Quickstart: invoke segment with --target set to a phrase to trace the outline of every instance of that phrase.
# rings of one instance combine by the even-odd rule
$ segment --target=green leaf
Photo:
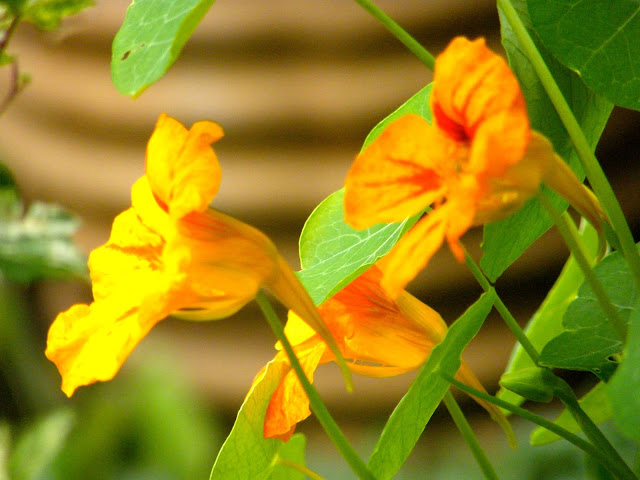
[[[636,308],[631,315],[630,326],[624,360],[607,386],[607,391],[610,401],[615,423],[622,432],[640,445],[640,408],[640,369],[640,305],[636,304]]]
[[[571,0],[555,1],[527,0],[528,7],[534,29],[546,47],[565,66],[578,73],[591,89],[615,104],[636,110],[640,109],[640,15],[640,6],[636,0],[619,0],[604,2],[600,0]]]
[[[271,397],[283,376],[289,368],[284,362],[271,361],[267,366],[263,378],[254,385],[247,396],[239,411],[233,428],[219,452],[211,473],[210,480],[226,480],[230,479],[247,480],[267,479],[272,472],[275,458],[280,452],[284,444],[283,440],[275,439],[264,439],[263,434],[263,428],[266,411]]]
[[[550,100],[507,21],[501,14],[503,44],[507,52],[510,65],[521,85],[526,101],[532,127],[550,139],[556,151],[574,170],[580,178],[585,178],[580,169],[578,158],[568,135]],[[484,229],[483,254],[480,264],[486,275],[494,281],[541,235],[553,224],[537,200],[533,198],[517,213],[503,220],[486,225]],[[520,17],[534,39],[539,50],[591,145],[595,147],[612,109],[612,105],[606,100],[590,91],[584,84],[579,76],[562,65],[547,51],[532,31],[526,7],[526,0],[511,0]],[[563,212],[566,208],[567,202],[553,194],[552,200],[556,208]]]
[[[124,22],[114,39],[112,50],[111,72],[114,85],[122,94],[137,96],[147,87],[162,77],[176,60],[185,44],[215,0],[177,0],[173,1],[157,0],[134,0],[128,8]]]
[[[578,296],[568,307],[563,320],[564,332],[550,341],[541,352],[540,365],[556,368],[591,371],[604,381],[608,380],[618,364],[614,356],[622,351],[623,346],[615,331],[610,325],[590,287],[585,282],[579,289]],[[603,259],[593,270],[619,314],[622,321],[627,322],[635,307],[637,295],[631,273],[622,255],[618,252],[614,252]]]
[[[347,285],[385,254],[389,252],[402,235],[419,219],[419,215],[398,223],[382,224],[363,230],[355,230],[345,222],[343,207],[344,190],[341,189],[328,197],[315,209],[307,220],[300,236],[299,246],[302,271],[298,272],[298,276],[309,292],[317,306]],[[411,113],[418,114],[431,123],[431,112],[429,106],[429,98],[433,84],[428,84],[375,126],[365,139],[362,150],[379,136],[389,123],[403,115]]]
[[[611,408],[606,393],[606,384],[600,381],[595,387],[581,398],[579,402],[581,407],[593,421],[594,423],[599,424],[611,418]],[[559,436],[542,427],[538,427],[531,433],[530,440],[531,445],[538,446],[551,443],[561,439]],[[565,409],[556,419],[554,423],[573,433],[580,433],[582,430],[568,410]]]
[[[76,14],[85,9],[94,5],[95,0],[27,0],[26,2],[13,2],[17,8],[21,9],[21,16],[22,20],[32,23],[38,28],[46,30],[52,30],[58,28],[63,18]],[[23,3],[20,7],[17,5]]]
[[[380,480],[386,480],[392,478],[406,461],[436,408],[449,388],[449,383],[442,377],[441,372],[453,378],[460,367],[460,357],[465,347],[477,333],[492,308],[496,293],[492,291],[484,294],[450,327],[444,339],[433,350],[424,366],[406,394],[396,407],[385,427],[369,461],[369,467],[374,475]]]
[[[305,466],[305,460],[304,456],[306,444],[306,440],[303,434],[299,433],[292,436],[281,448],[278,456],[283,459],[301,466]],[[269,480],[303,480],[306,478],[304,474],[285,465],[280,464],[276,464],[270,477]]]
[[[76,248],[72,238],[79,224],[78,220],[68,212],[56,205],[40,203],[33,203],[24,217],[20,216],[22,205],[17,197],[13,204],[6,199],[11,195],[4,189],[0,189],[0,273],[11,280],[26,282],[41,278],[53,278],[86,277],[88,273],[86,259]]]
[[[345,190],[341,189],[328,197],[315,209],[307,220],[300,237],[300,255],[302,270],[297,274],[317,306],[346,286],[380,258],[388,253],[404,232],[410,228],[418,219],[419,215],[398,223],[380,224],[364,230],[355,230],[344,221],[343,200]]]
[[[75,417],[72,411],[68,409],[55,411],[27,428],[19,437],[9,460],[9,467],[10,477],[14,480],[29,480],[41,478],[46,478],[49,466],[63,446],[75,422]]]
[[[374,127],[366,137],[361,150],[363,150],[376,139],[389,124],[403,115],[412,114],[420,115],[430,123],[432,122],[432,114],[429,101],[430,95],[433,87],[432,83],[424,87],[410,98],[393,112],[386,117]]]
[[[538,310],[533,315],[526,326],[525,333],[538,352],[553,338],[563,333],[562,319],[569,305],[576,297],[579,288],[584,281],[584,274],[575,261],[574,257],[570,256],[556,281]],[[513,351],[508,365],[503,375],[507,375],[513,372],[536,366],[521,345],[517,344]],[[598,246],[597,234],[591,224],[583,222],[582,238],[585,249],[593,261],[596,257]],[[523,398],[508,390],[501,388],[496,397],[516,405],[522,404]]]

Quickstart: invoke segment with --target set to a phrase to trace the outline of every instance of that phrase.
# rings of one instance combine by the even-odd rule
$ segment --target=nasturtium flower
[[[382,272],[377,266],[373,266],[342,290],[329,299],[319,307],[320,314],[331,332],[350,369],[355,373],[371,377],[385,377],[397,375],[417,369],[426,361],[434,346],[442,340],[447,330],[446,324],[438,313],[405,291],[395,300],[381,286]],[[279,438],[287,441],[295,430],[296,424],[310,415],[309,401],[294,371],[289,367],[284,372],[280,383],[271,398],[266,413],[263,433],[266,438]],[[314,372],[319,365],[333,361],[335,357],[321,338],[294,313],[290,311],[285,332],[309,380],[313,381]],[[456,377],[461,381],[483,391],[484,389],[464,360]],[[484,401],[476,400],[498,421],[511,438],[512,433],[507,420],[498,408]],[[289,365],[288,357],[277,343],[278,352],[273,360]],[[256,377],[255,383],[260,380],[262,373]]]
[[[223,136],[221,126],[209,121],[197,122],[188,130],[176,120],[163,114],[157,123],[146,150],[146,173],[132,186],[132,206],[115,218],[109,240],[90,254],[89,261],[94,300],[90,305],[79,304],[58,315],[48,333],[46,356],[57,365],[62,377],[62,389],[69,397],[80,386],[113,378],[129,354],[154,325],[169,315],[195,320],[217,319],[232,315],[255,297],[259,289],[266,287],[284,304],[295,311],[337,350],[313,303],[293,272],[267,237],[255,228],[209,207],[220,185],[220,169],[216,155],[211,145]]]
[[[483,39],[472,41],[458,36],[436,60],[430,104],[433,115],[433,126],[418,115],[409,114],[394,121],[355,160],[346,178],[344,204],[346,222],[360,230],[378,223],[397,222],[432,207],[396,245],[386,259],[384,285],[395,297],[425,265],[446,239],[454,255],[462,261],[464,254],[458,239],[471,227],[502,219],[512,214],[538,192],[542,182],[566,198],[598,228],[604,215],[596,199],[557,155],[547,139],[530,128],[525,102],[517,80],[504,60],[487,48]]]

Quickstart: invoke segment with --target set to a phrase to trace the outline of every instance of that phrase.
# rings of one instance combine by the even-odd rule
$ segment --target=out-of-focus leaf
[[[364,230],[356,230],[345,223],[343,207],[344,190],[341,189],[328,197],[315,209],[307,220],[301,234],[299,243],[302,271],[297,273],[316,304],[320,304],[352,281],[377,260],[386,254],[406,231],[417,221],[419,215],[398,223],[376,225]],[[432,118],[429,103],[432,84],[428,84],[375,126],[365,139],[362,150],[379,136],[389,123],[406,114],[418,114],[430,122]]]
[[[95,0],[28,0],[25,2],[11,2],[15,4],[22,3],[24,4],[17,7],[21,13],[21,18],[26,21],[32,23],[40,29],[51,30],[58,28],[63,18],[76,14],[85,9],[94,5]]]
[[[44,479],[50,464],[61,449],[75,422],[74,413],[67,409],[56,411],[37,422],[21,434],[17,440],[9,461],[10,479],[15,480],[33,480]]]
[[[578,73],[587,85],[595,92],[603,96],[616,105],[638,110],[640,106],[640,26],[640,6],[636,0],[610,0],[606,2],[599,0],[566,0],[562,1],[536,0],[527,0],[528,8],[534,29],[548,50],[565,66]]]
[[[601,308],[590,287],[585,282],[579,289],[578,296],[568,307],[563,320],[564,332],[550,341],[541,352],[540,364],[548,367],[591,371],[604,381],[608,380],[618,365],[613,356],[622,352],[623,345]],[[622,255],[618,252],[614,252],[603,259],[593,270],[618,313],[622,321],[627,322],[636,305],[637,294],[631,273]]]
[[[111,72],[114,85],[122,94],[137,96],[147,87],[162,77],[177,59],[183,47],[215,0],[138,0],[131,3],[127,11],[123,25],[115,36],[112,49]]]
[[[301,466],[305,466],[305,454],[306,440],[303,434],[297,433],[290,438],[281,448],[278,455],[281,458]],[[277,464],[274,468],[269,480],[303,480],[307,477],[301,472],[285,465]]]
[[[640,305],[636,304],[635,309],[631,315],[630,327],[623,361],[607,386],[607,390],[615,422],[620,431],[640,445],[640,398],[640,341]]]
[[[112,381],[85,388],[75,393],[76,424],[69,434],[54,462],[40,480],[92,479],[97,480],[150,479],[157,480],[182,480],[205,479],[221,440],[222,427],[205,401],[186,380],[185,372],[181,371],[179,359],[163,357],[163,345],[155,345],[151,350],[147,342],[137,350],[141,362],[134,361]],[[65,396],[59,391],[59,398]]]
[[[33,202],[24,217],[21,216],[22,206],[14,190],[0,188],[0,273],[9,279],[25,282],[40,278],[67,278],[75,276],[83,277],[87,275],[86,258],[79,253],[72,241],[72,237],[78,226],[78,220],[59,206]]]
[[[275,457],[280,454],[284,441],[277,439],[265,439],[263,435],[263,428],[266,411],[270,399],[283,376],[289,367],[283,362],[270,361],[262,378],[253,385],[237,415],[236,421],[230,433],[219,452],[211,473],[210,480],[226,480],[230,479],[253,480],[268,479],[273,470]]]
[[[506,19],[500,14],[503,43],[512,69],[518,78],[526,100],[532,128],[540,132],[550,139],[556,152],[574,169],[580,178],[585,178],[579,165],[579,161],[569,137],[550,100]],[[541,235],[553,224],[539,202],[535,198],[527,202],[523,208],[515,214],[503,220],[486,225],[484,229],[483,254],[480,264],[485,273],[493,282]],[[560,64],[544,47],[533,32],[526,7],[526,0],[512,0],[511,2],[534,40],[547,65],[593,148],[595,147],[612,109],[611,103],[590,91],[577,74]],[[562,211],[566,209],[568,203],[553,193],[551,198],[556,208]]]
[[[541,306],[534,314],[528,323],[525,331],[529,339],[536,349],[541,350],[550,340],[563,332],[562,319],[569,305],[575,298],[579,288],[584,280],[584,274],[571,255],[562,271]],[[534,363],[518,342],[512,353],[511,358],[504,375],[523,369],[534,367]],[[585,249],[589,254],[591,259],[595,259],[597,254],[598,240],[595,230],[589,223],[585,222],[581,235]],[[501,388],[496,396],[501,399],[517,405],[521,404],[524,399],[511,391]],[[511,412],[504,411],[507,416]]]
[[[302,269],[298,275],[313,300],[318,305],[346,286],[380,258],[388,253],[404,232],[417,221],[418,215],[399,223],[377,225],[364,230],[355,230],[344,221],[343,201],[344,189],[333,193],[318,206],[307,220],[300,238],[300,254]]]
[[[441,372],[453,378],[460,367],[460,356],[467,345],[477,333],[492,308],[495,297],[495,291],[483,295],[451,326],[442,342],[434,348],[428,359],[410,388],[393,412],[380,437],[369,462],[369,467],[378,480],[391,479],[405,462],[415,445],[436,408],[449,388],[449,383],[441,377]]]
[[[581,407],[593,421],[594,423],[599,424],[611,418],[611,408],[606,393],[606,384],[600,381],[594,388],[582,397],[579,401]],[[531,445],[538,446],[551,443],[561,439],[559,436],[542,427],[539,427],[531,433],[530,440]],[[565,409],[554,422],[556,424],[573,433],[577,433],[581,432],[581,428],[576,422],[571,414]]]

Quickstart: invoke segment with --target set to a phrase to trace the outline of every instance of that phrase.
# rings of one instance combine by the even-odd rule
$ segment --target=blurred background
[[[107,240],[113,216],[129,206],[130,185],[143,173],[145,146],[159,113],[165,112],[187,125],[204,118],[218,121],[225,130],[225,138],[215,145],[224,178],[214,206],[265,231],[297,270],[297,239],[306,218],[321,200],[342,186],[345,174],[367,133],[375,124],[430,81],[431,73],[356,3],[342,0],[303,2],[292,0],[217,0],[168,74],[134,101],[117,93],[110,80],[111,41],[123,20],[128,0],[97,1],[95,7],[71,18],[56,32],[44,33],[23,23],[8,48],[33,79],[0,118],[0,159],[12,170],[25,200],[55,202],[76,213],[83,220],[76,241],[85,254]],[[0,395],[2,417],[23,432],[41,428],[70,432],[63,447],[54,437],[49,447],[62,466],[42,478],[205,478],[256,373],[274,356],[273,337],[253,304],[227,320],[194,324],[168,318],[151,331],[111,383],[81,388],[70,402],[58,389],[58,372],[43,356],[47,328],[58,313],[75,303],[92,301],[89,286],[81,281],[43,281],[24,285],[5,285],[3,310],[16,326],[14,347],[2,349]],[[499,24],[494,2],[454,0],[380,0],[377,4],[435,54],[441,51],[454,35],[483,36],[499,52]],[[387,379],[356,378],[356,394],[346,395],[337,370],[328,365],[319,369],[315,380],[327,404],[354,443],[367,455],[388,415],[412,381],[413,374]],[[558,235],[550,231],[498,281],[499,293],[523,325],[539,304],[567,257]],[[616,108],[597,151],[635,230],[640,209],[639,180],[633,161],[640,150],[639,114]],[[432,478],[480,478],[444,411],[438,412],[399,478],[424,478],[420,472],[433,472]],[[470,274],[443,248],[410,289],[451,323],[481,294]],[[494,391],[515,340],[498,318],[490,318],[465,357],[489,391]],[[534,478],[549,478],[533,468],[543,450],[503,454],[508,445],[500,431],[475,405],[460,398],[483,442],[504,461],[501,468],[516,475],[526,455]],[[309,466],[331,478],[351,478],[312,418],[298,428],[309,436]],[[573,450],[555,447],[556,457],[571,479],[583,461]],[[472,230],[464,242],[477,256],[482,233]],[[79,450],[86,452],[85,465],[63,459]],[[0,445],[10,441],[11,433],[0,429]],[[524,440],[530,427],[523,425],[521,435]],[[25,456],[35,447],[26,443]],[[10,72],[2,72],[5,86]],[[15,339],[24,334],[23,346]]]

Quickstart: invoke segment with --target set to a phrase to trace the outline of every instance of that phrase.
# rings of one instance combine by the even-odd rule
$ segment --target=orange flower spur
[[[220,166],[211,145],[223,136],[222,129],[212,121],[197,122],[188,130],[174,119],[162,114],[146,148],[146,173],[132,186],[132,207],[115,218],[109,240],[90,254],[89,260],[94,300],[90,305],[75,305],[57,316],[49,331],[45,355],[57,365],[62,377],[62,389],[69,397],[80,386],[113,378],[129,354],[155,324],[170,314],[193,320],[217,319],[231,315],[255,297],[260,288],[266,287],[284,304],[295,311],[338,351],[311,300],[293,272],[267,237],[256,229],[209,207],[220,185]]]
[[[405,291],[395,300],[380,286],[382,272],[375,265],[319,307],[320,314],[331,332],[350,369],[355,373],[371,377],[385,377],[397,375],[419,368],[427,359],[434,346],[442,340],[447,330],[447,326],[438,313]],[[287,440],[293,434],[296,424],[310,415],[309,401],[284,352],[279,351],[273,361],[286,364],[281,382],[272,396],[267,409],[264,426],[264,437]],[[315,369],[320,365],[335,360],[334,356],[320,337],[293,312],[289,312],[289,317],[285,331],[307,376],[312,382]],[[477,400],[505,430],[511,439],[512,433],[508,421],[497,407],[485,402]],[[459,380],[480,390],[484,389],[468,366],[463,362],[457,376]],[[261,379],[260,373],[254,383]]]
[[[454,255],[461,261],[464,255],[459,239],[470,227],[502,219],[517,211],[544,183],[567,199],[600,230],[603,213],[596,199],[554,152],[551,144],[544,136],[530,129],[525,102],[517,80],[504,60],[489,50],[482,39],[472,41],[458,36],[436,60],[430,104],[434,119],[433,126],[418,115],[406,115],[393,122],[356,159],[346,177],[344,204],[346,221],[355,228],[362,229],[380,223],[401,221],[426,209],[433,207],[397,244],[385,260],[384,286],[396,297],[424,266],[446,239]]]

